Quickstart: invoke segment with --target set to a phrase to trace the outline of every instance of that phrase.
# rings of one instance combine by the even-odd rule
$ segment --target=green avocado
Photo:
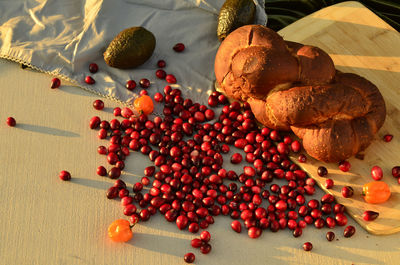
[[[242,26],[254,23],[256,6],[252,0],[226,0],[222,7],[221,7],[218,19],[217,34],[220,41],[226,38],[229,33]]]
[[[153,34],[149,31],[142,27],[131,27],[120,32],[110,43],[103,55],[105,61],[109,66],[117,68],[124,69],[134,68],[143,64],[150,58],[153,53],[156,44],[156,40]]]

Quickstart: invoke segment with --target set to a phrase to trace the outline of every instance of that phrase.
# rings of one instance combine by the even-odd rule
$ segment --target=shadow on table
[[[72,183],[82,185],[88,187],[99,189],[105,191],[107,190],[110,185],[110,183],[103,181],[94,180],[90,179],[82,178],[77,178],[75,177],[71,179],[71,181]]]
[[[17,128],[21,128],[20,129],[34,132],[51,135],[57,136],[68,137],[79,137],[80,135],[76,133],[73,132],[50,127],[37,125],[22,123],[21,123],[17,125]]]
[[[172,237],[145,233],[136,232],[131,240],[127,243],[137,248],[141,248],[152,251],[157,252],[163,253],[180,257],[182,256],[182,250],[188,244],[188,240],[186,239]]]

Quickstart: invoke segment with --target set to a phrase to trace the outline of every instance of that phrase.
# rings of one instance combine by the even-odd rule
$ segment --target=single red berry
[[[61,83],[60,79],[58,78],[53,78],[51,81],[51,87],[52,89],[60,87]]]
[[[173,46],[173,50],[177,52],[181,52],[185,49],[185,45],[182,43],[178,43]]]
[[[107,171],[105,167],[103,166],[99,166],[97,169],[97,175],[101,176],[105,176],[107,175]]]
[[[96,99],[93,103],[93,107],[97,110],[102,110],[104,107],[104,102],[102,100],[98,99],[97,101]]]
[[[262,232],[261,228],[253,226],[251,227],[250,227],[248,231],[248,235],[249,237],[254,239],[260,237],[262,233]]]
[[[341,161],[339,164],[339,169],[344,172],[348,172],[350,170],[351,166],[351,164],[347,161]]]
[[[204,244],[204,243],[201,239],[197,238],[195,238],[191,240],[191,245],[193,248],[197,248],[202,247],[200,246]]]
[[[346,216],[342,213],[337,213],[335,216],[336,224],[340,226],[343,226],[347,224],[348,220]]]
[[[303,245],[303,249],[306,251],[311,251],[313,247],[312,243],[310,242],[305,242]]]
[[[113,114],[113,115],[117,117],[117,116],[121,116],[121,108],[117,107],[115,109],[114,107]]]
[[[204,243],[201,247],[200,245],[200,249],[201,253],[206,254],[208,254],[211,250],[212,248],[210,244],[208,243]]]
[[[348,226],[345,228],[343,233],[344,237],[348,238],[353,236],[354,235],[356,231],[355,227],[350,225],[351,226]]]
[[[142,88],[146,88],[150,87],[150,81],[147,79],[146,78],[142,78],[139,82],[139,84]]]
[[[385,142],[389,142],[393,139],[393,135],[389,134],[386,134],[386,136],[385,134],[383,138]]]
[[[243,158],[241,154],[239,153],[234,153],[231,157],[231,163],[234,164],[238,164],[242,162],[242,158]]]
[[[379,213],[374,211],[368,210],[364,212],[362,216],[365,221],[372,221],[378,218],[379,214]]]
[[[307,157],[303,154],[300,154],[298,157],[298,161],[301,163],[305,163],[307,161]]]
[[[299,141],[295,140],[296,141],[291,142],[290,146],[291,146],[292,151],[296,153],[299,152],[300,152],[301,148],[301,145]]]
[[[186,253],[184,256],[184,261],[187,263],[193,263],[195,260],[195,255],[192,253]]]
[[[162,93],[158,92],[157,91],[154,95],[154,100],[157,102],[162,102],[164,97],[163,97]]]
[[[165,79],[166,75],[166,72],[164,70],[160,69],[158,69],[155,74],[157,78],[161,79]]]
[[[239,222],[241,221],[235,220],[231,223],[231,227],[235,232],[240,233],[241,233],[242,227],[241,223]]]
[[[392,168],[392,175],[393,177],[398,178],[400,177],[400,166],[396,166]]]
[[[117,187],[112,186],[112,187],[109,188],[106,193],[106,197],[109,199],[113,199],[118,197],[119,192],[119,188]]]
[[[160,60],[157,62],[157,66],[160,68],[164,68],[166,66],[166,62],[164,60]]]
[[[95,84],[95,80],[90,76],[86,76],[85,79],[85,83],[90,84],[90,85]]]
[[[383,177],[383,173],[382,168],[378,166],[373,166],[375,167],[372,167],[371,171],[371,175],[374,180],[378,181],[382,179]]]
[[[334,232],[330,231],[328,233],[327,231],[326,238],[328,241],[333,241],[335,237],[335,236]]]
[[[202,233],[201,231],[200,238],[203,242],[207,242],[206,243],[210,241],[211,237],[211,234],[207,231],[203,231]]]
[[[16,125],[16,120],[12,117],[8,117],[6,121],[6,122],[8,126],[13,127]]]
[[[71,176],[69,172],[64,170],[60,172],[59,177],[61,180],[66,181],[70,180],[71,178]]]
[[[326,179],[325,182],[325,188],[330,189],[334,186],[334,181],[331,179]]]
[[[135,89],[136,87],[136,82],[133,80],[128,80],[126,83],[125,87],[129,90],[131,91]]]
[[[319,166],[317,172],[320,177],[323,177],[327,176],[328,172],[329,171],[325,168],[327,167],[321,166]]]
[[[171,74],[167,74],[165,78],[168,83],[171,84],[175,84],[177,81],[175,76]]]
[[[341,191],[343,197],[348,198],[352,197],[354,193],[354,191],[352,187],[348,186],[344,186]]]
[[[89,71],[92,73],[96,73],[98,70],[98,65],[95,63],[91,63],[89,66]]]

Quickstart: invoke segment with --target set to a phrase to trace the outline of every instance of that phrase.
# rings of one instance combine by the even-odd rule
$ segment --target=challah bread
[[[319,48],[292,42],[286,42],[275,32],[261,25],[247,25],[229,34],[220,47],[215,58],[215,71],[218,85],[229,97],[239,100],[244,100],[249,103],[255,116],[259,122],[270,128],[282,130],[292,130],[297,136],[303,140],[303,146],[309,155],[319,160],[327,162],[337,162],[348,158],[362,151],[369,145],[384,122],[386,114],[385,102],[377,87],[369,81],[355,74],[338,72],[335,68],[332,60],[329,55]]]

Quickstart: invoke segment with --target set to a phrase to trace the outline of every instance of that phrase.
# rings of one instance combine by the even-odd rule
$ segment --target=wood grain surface
[[[322,185],[321,186],[325,191],[334,195],[339,202],[345,205],[348,212],[359,224],[370,232],[376,234],[388,234],[400,231],[400,186],[391,174],[392,167],[400,165],[400,103],[400,34],[372,12],[357,2],[346,2],[321,11],[300,20],[278,32],[286,39],[320,47],[330,54],[336,66],[340,71],[356,73],[372,81],[380,90],[385,100],[387,111],[386,121],[370,146],[363,152],[364,158],[361,160],[354,157],[348,160],[352,166],[350,171],[345,173],[340,171],[337,164],[325,164],[309,158],[307,163],[299,163],[299,165],[321,184],[325,183],[325,178],[318,177],[317,170],[318,166],[325,165],[330,173],[328,177],[336,181],[333,189],[328,190]],[[362,197],[362,184],[372,181],[370,170],[376,165],[383,169],[384,176],[383,181],[387,182],[390,186],[392,194],[390,200],[382,204],[367,204]],[[362,220],[362,213],[366,210],[373,210],[379,212],[379,218],[372,222]],[[350,186],[354,188],[356,194],[351,198],[343,198],[340,192],[343,186]],[[394,135],[393,140],[389,143],[383,141],[383,136],[388,133]]]
[[[379,236],[369,234],[350,217],[349,225],[355,225],[357,232],[352,238],[343,238],[343,227],[317,229],[311,226],[304,229],[302,237],[294,238],[288,229],[274,233],[267,230],[256,240],[250,239],[244,231],[239,235],[230,229],[231,218],[219,215],[210,227],[212,250],[207,256],[190,246],[190,240],[197,236],[185,231],[180,231],[174,223],[169,223],[159,214],[152,217],[149,221],[135,225],[133,240],[124,244],[115,244],[107,238],[107,227],[115,219],[124,218],[119,201],[106,199],[105,192],[114,180],[96,176],[96,168],[100,165],[108,166],[104,156],[97,154],[97,147],[108,142],[97,140],[96,131],[89,129],[88,120],[95,115],[108,120],[113,119],[112,110],[119,103],[104,99],[106,109],[100,112],[93,109],[92,102],[99,97],[64,82],[59,89],[50,89],[51,76],[28,70],[21,70],[17,64],[0,59],[0,258],[0,265],[42,264],[88,265],[122,265],[126,264],[143,265],[161,264],[166,265],[184,264],[183,255],[189,251],[196,254],[195,264],[211,265],[272,264],[323,264],[331,265],[346,264],[397,264],[400,259],[400,238],[398,234]],[[301,30],[306,32],[305,38],[292,39],[319,45],[318,33],[326,36],[316,29],[319,23],[321,30],[337,31],[335,25],[362,24],[366,34],[371,30],[387,30],[379,20],[357,21],[358,12],[370,14],[360,5],[345,3],[319,12],[336,15],[323,20],[317,12],[311,18],[312,22],[309,26],[315,37],[310,36],[305,29],[296,27],[294,34]],[[399,58],[398,48],[392,47],[392,55],[377,55],[374,50],[366,50],[355,55],[349,52],[333,53],[326,43],[323,47],[334,56],[336,61],[343,70],[373,71],[368,77],[379,85],[380,72],[392,74],[390,81],[395,84],[399,79],[398,64],[393,64],[391,70],[370,68],[383,66],[374,62],[367,69],[359,63],[366,57],[374,61],[387,60],[391,57]],[[122,178],[130,187],[143,176],[143,169],[152,163],[144,156],[133,152],[127,159]],[[60,170],[69,170],[73,176],[70,182],[63,182],[57,177]],[[354,58],[355,66],[351,67],[337,60],[340,56]],[[11,129],[4,122],[9,115],[17,120],[17,126]],[[386,98],[399,97],[399,90],[393,85],[393,91],[384,92]],[[311,252],[306,252],[300,247],[309,240],[315,246]],[[326,231],[335,231],[336,239],[329,243],[325,238]],[[397,157],[398,151],[385,146],[387,157]],[[232,165],[225,163],[226,168],[240,171],[244,165]],[[399,127],[395,120],[388,120],[385,126]],[[318,187],[314,198],[318,199],[325,193]],[[396,145],[397,134],[393,132],[395,139],[388,146]],[[223,160],[228,161],[233,149]],[[353,169],[358,167],[357,161],[353,161]],[[384,38],[378,45],[387,45]],[[286,38],[290,38],[286,31],[282,31]],[[385,168],[385,179],[389,177]],[[386,161],[375,161],[380,164]]]

